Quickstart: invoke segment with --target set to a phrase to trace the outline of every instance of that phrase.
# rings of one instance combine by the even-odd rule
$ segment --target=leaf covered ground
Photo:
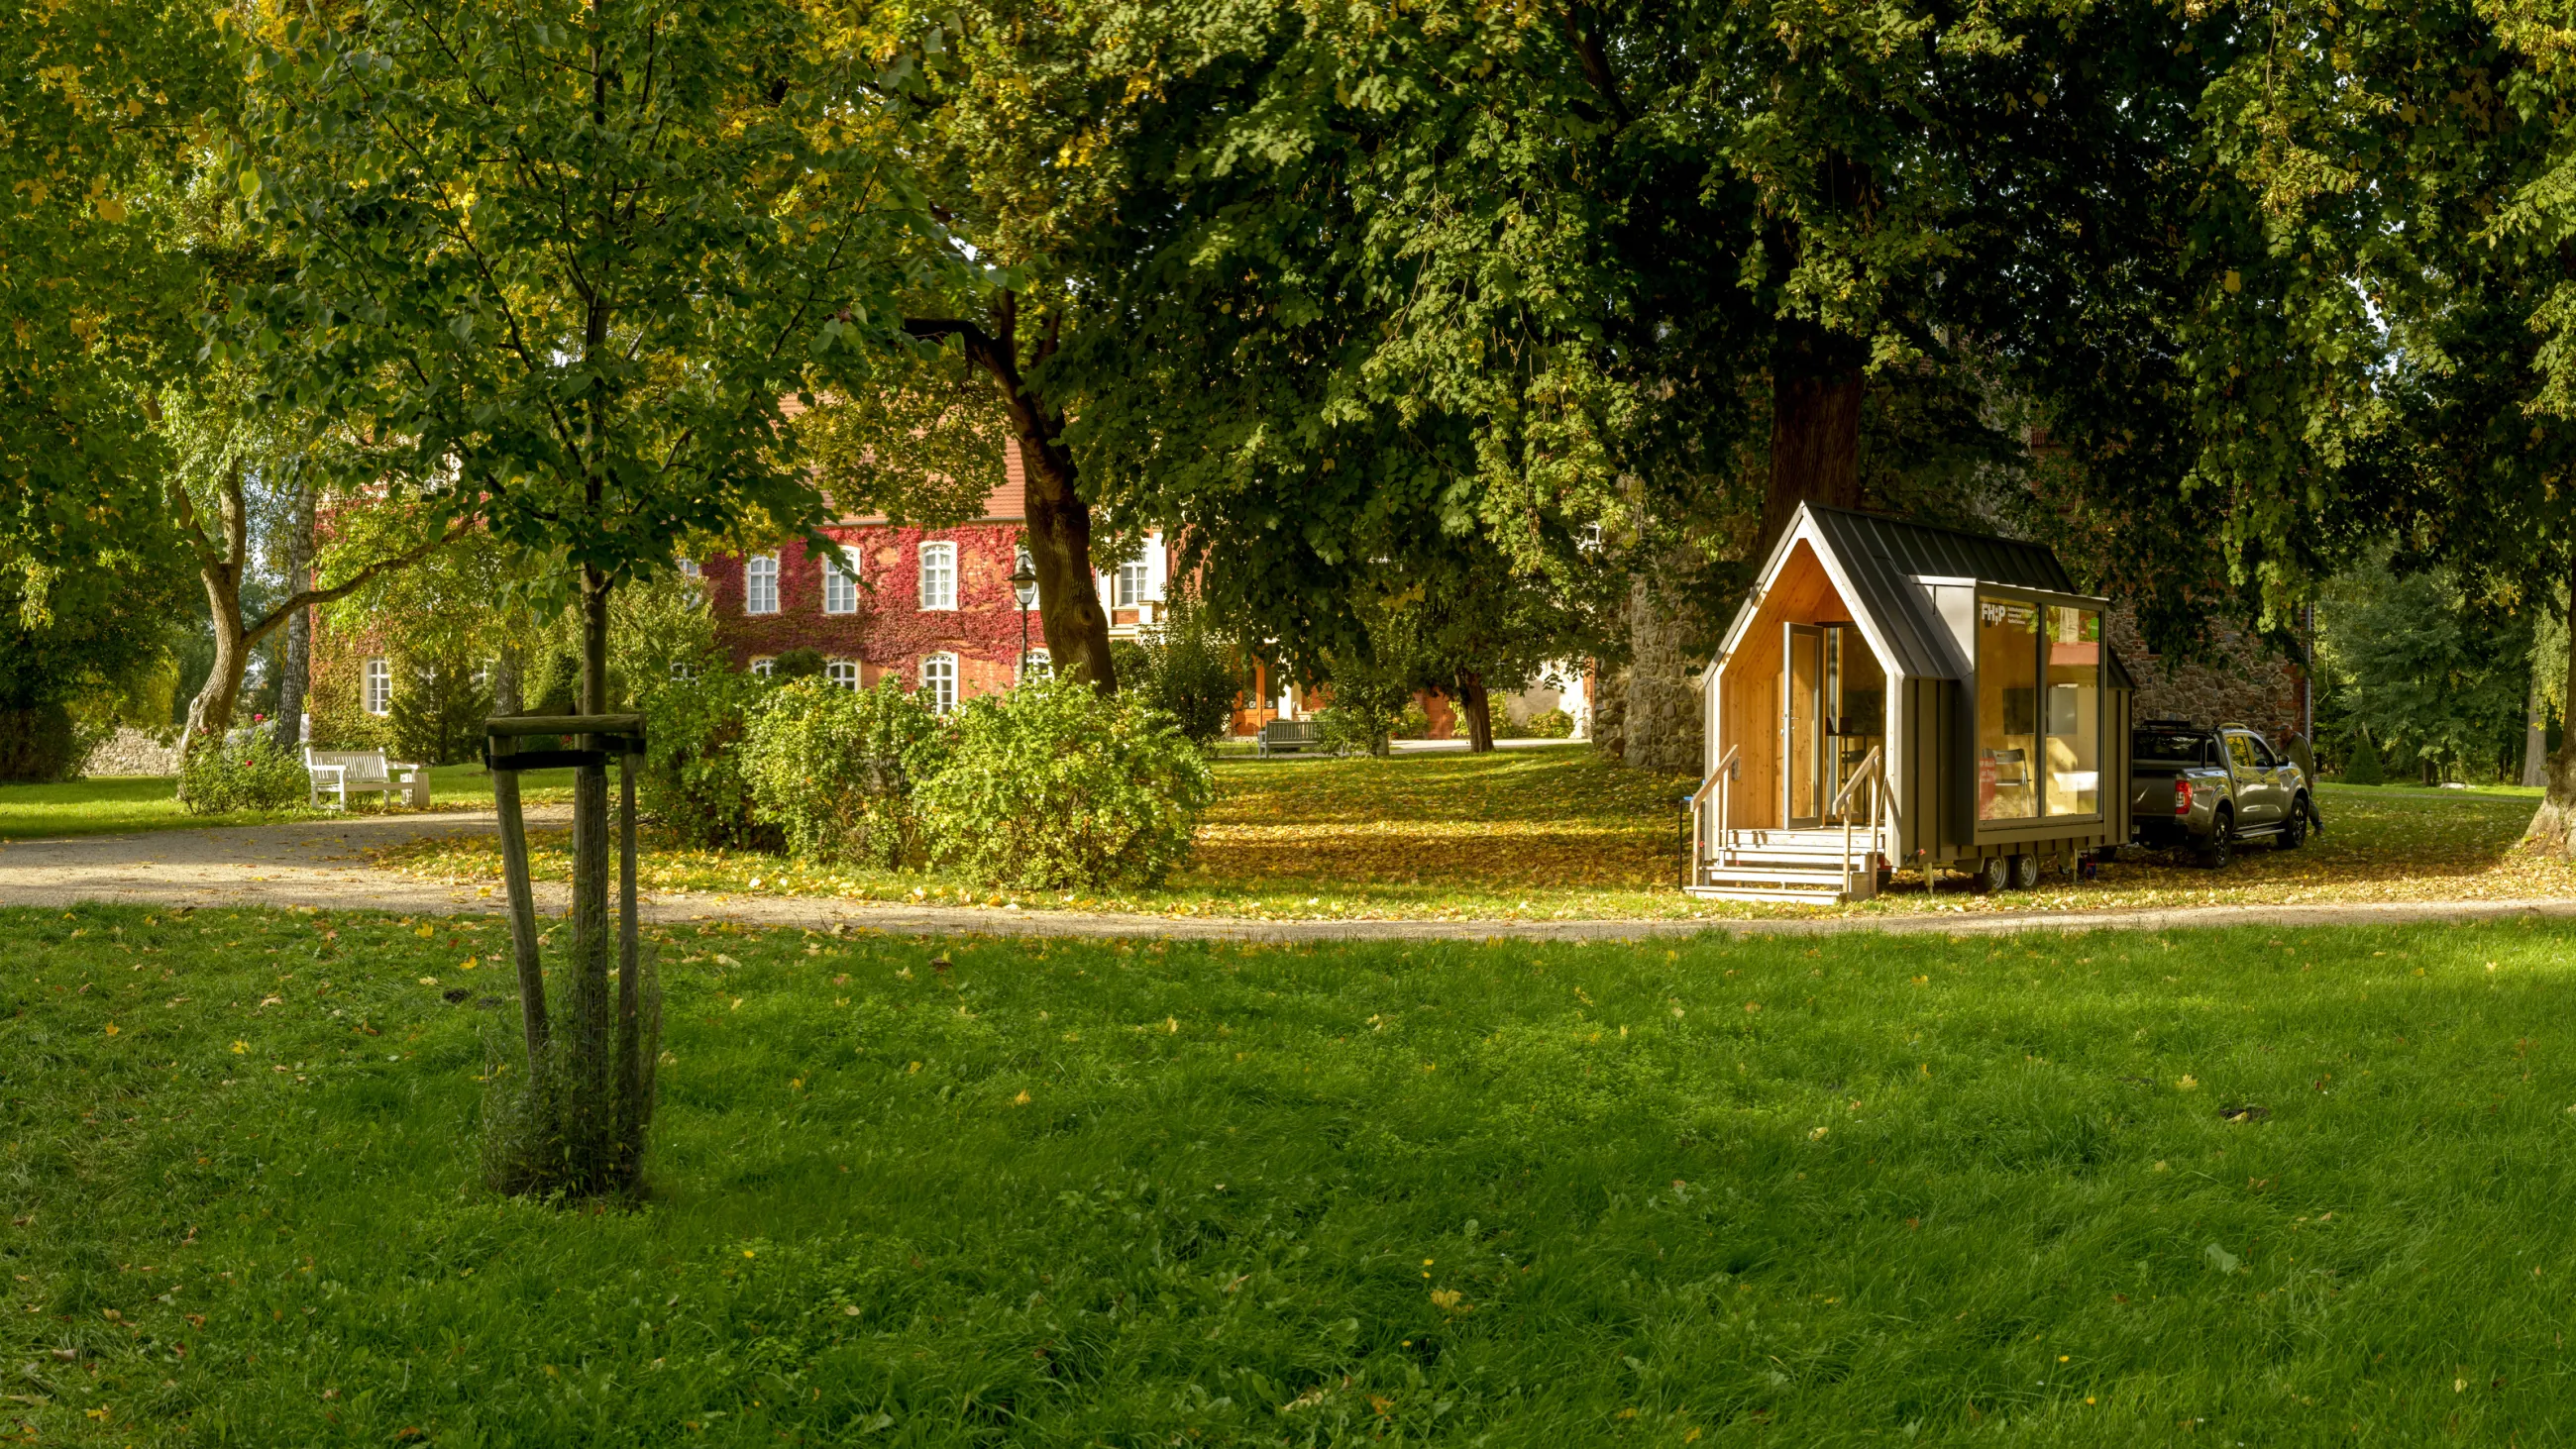
[[[1,1433],[44,1445],[1136,1444],[2555,1444],[2576,1433],[2563,1327],[2576,1311],[2576,987],[2568,931],[2529,924],[2009,938],[1700,939],[1665,947],[1437,943],[1323,948],[854,938],[702,928],[656,933],[670,1024],[649,1202],[600,1212],[491,1199],[475,1186],[475,1115],[515,1031],[494,924],[347,914],[0,910]]]
[[[2536,802],[2536,792],[2326,787],[2320,795],[2329,828],[2295,853],[2250,844],[2225,873],[2202,871],[2180,856],[2109,863],[2094,881],[2055,881],[2036,891],[1977,896],[1963,877],[1945,876],[1927,891],[1918,872],[1900,872],[1896,889],[1876,901],[1835,910],[1697,901],[1676,890],[1677,802],[1690,782],[1626,770],[1580,746],[1387,759],[1218,762],[1219,795],[1190,866],[1160,891],[1113,895],[992,890],[955,877],[806,864],[758,853],[690,850],[661,839],[641,867],[647,890],[721,900],[748,893],[1148,912],[1180,917],[1517,919],[1742,918],[1765,916],[2576,896],[2576,869],[2514,848]],[[380,863],[434,879],[481,884],[498,879],[497,845],[471,840],[422,842],[384,852]],[[534,867],[542,877],[570,877],[565,833],[538,836]]]

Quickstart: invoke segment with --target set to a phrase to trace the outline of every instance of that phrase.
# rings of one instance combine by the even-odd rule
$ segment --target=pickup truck
[[[2132,839],[2149,848],[2192,847],[2202,865],[2217,870],[2231,863],[2237,843],[2268,838],[2281,850],[2302,846],[2312,824],[2319,824],[2308,780],[2297,765],[2271,748],[2259,734],[2238,724],[2209,729],[2185,720],[2148,720],[2135,727],[2132,739]]]

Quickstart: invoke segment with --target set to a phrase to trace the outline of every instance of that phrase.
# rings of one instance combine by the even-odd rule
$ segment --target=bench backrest
[[[387,782],[388,768],[386,757],[381,750],[327,750],[307,749],[307,766],[340,766],[345,768],[345,780],[350,785]]]
[[[1263,737],[1273,743],[1310,742],[1318,738],[1318,726],[1312,721],[1274,720],[1263,725]]]

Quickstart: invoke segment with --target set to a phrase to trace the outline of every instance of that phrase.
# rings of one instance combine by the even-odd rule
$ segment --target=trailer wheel
[[[2013,889],[2026,891],[2038,887],[2042,872],[2042,863],[2037,855],[2024,854],[2011,857],[2011,880]]]
[[[1989,894],[2009,888],[2012,858],[2000,855],[1989,855],[1979,860],[1973,879],[1977,894]]]

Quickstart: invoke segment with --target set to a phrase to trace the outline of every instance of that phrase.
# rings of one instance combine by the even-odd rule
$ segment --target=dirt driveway
[[[2359,924],[2524,917],[2576,918],[2576,899],[2416,901],[2327,905],[2221,906],[2118,910],[1710,921],[1264,921],[887,904],[787,896],[741,896],[658,901],[647,896],[642,911],[652,921],[730,920],[749,925],[871,930],[899,934],[969,934],[1302,940],[1415,939],[1609,939],[1684,936],[1704,931],[1804,935],[1873,931],[1981,935],[2027,931]],[[417,914],[494,914],[503,908],[498,889],[481,885],[447,885],[371,868],[363,852],[420,837],[489,834],[497,827],[489,814],[456,812],[0,843],[0,905],[53,907],[82,902],[210,907],[307,907]],[[567,904],[562,884],[538,883],[540,909],[558,915]],[[531,825],[566,825],[568,808],[529,811]]]

